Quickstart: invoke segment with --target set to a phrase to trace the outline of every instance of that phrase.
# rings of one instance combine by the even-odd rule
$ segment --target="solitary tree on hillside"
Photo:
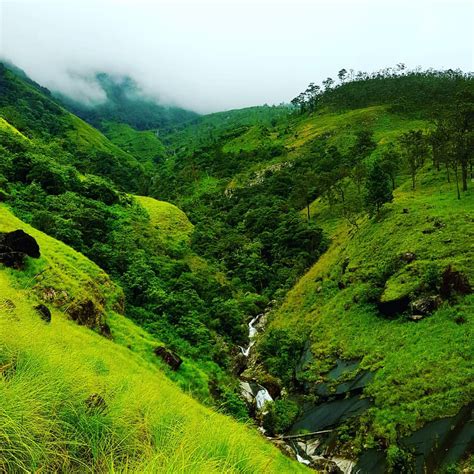
[[[392,190],[394,190],[396,186],[396,176],[398,172],[400,167],[401,157],[400,153],[392,142],[387,147],[383,152],[381,158],[380,165],[385,173],[389,176],[392,186]]]
[[[370,215],[372,215],[379,212],[381,208],[384,204],[393,200],[393,196],[391,186],[390,179],[388,175],[383,169],[380,163],[376,162],[372,166],[369,171],[366,182],[366,186],[365,203]]]
[[[402,152],[411,174],[412,182],[412,189],[415,190],[416,184],[416,176],[419,170],[423,165],[429,153],[429,147],[425,136],[421,130],[412,130],[405,133],[398,139],[402,148]]]
[[[373,138],[373,132],[370,130],[362,130],[357,132],[355,144],[349,149],[348,154],[345,159],[346,164],[349,174],[356,186],[360,195],[363,181],[365,179],[367,171],[365,161],[375,149],[377,145]]]

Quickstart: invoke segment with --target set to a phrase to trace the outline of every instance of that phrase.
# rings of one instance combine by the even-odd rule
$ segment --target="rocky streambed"
[[[271,307],[268,307],[266,311],[258,315],[249,322],[248,329],[249,343],[247,347],[239,347],[240,351],[239,358],[241,395],[251,408],[251,412],[261,432],[281,450],[301,463],[324,472],[329,472],[349,474],[353,471],[355,461],[336,456],[329,456],[325,447],[325,442],[333,430],[323,428],[328,425],[332,426],[334,421],[342,418],[346,412],[351,412],[358,409],[358,404],[352,400],[340,403],[337,411],[334,405],[324,406],[311,406],[303,407],[302,414],[295,423],[288,434],[275,437],[269,436],[263,426],[263,421],[270,404],[286,390],[271,384],[267,387],[253,379],[249,372],[255,371],[259,364],[256,356],[252,350],[255,344],[258,334],[264,332]],[[301,361],[302,365],[310,360],[307,350]],[[311,429],[315,426],[322,427],[317,430]],[[325,425],[323,421],[325,417],[328,421]],[[299,432],[303,430],[303,435]]]
[[[338,428],[344,424],[356,422],[358,417],[372,406],[372,401],[364,395],[364,388],[373,380],[375,373],[360,369],[360,360],[337,360],[334,366],[325,376],[325,381],[312,387],[312,392],[317,395],[317,402],[300,402],[300,414],[290,428],[280,436],[270,436],[263,427],[266,414],[274,400],[288,393],[276,383],[262,383],[262,377],[255,377],[263,371],[254,350],[257,336],[264,333],[271,307],[253,319],[248,324],[249,343],[247,347],[240,347],[239,368],[241,394],[251,408],[251,412],[263,435],[289,456],[304,464],[321,472],[352,474],[375,474],[389,472],[389,467],[384,450],[370,449],[357,455],[341,456],[339,451]],[[458,462],[474,449],[474,422],[473,411],[473,403],[461,409],[457,415],[430,422],[410,435],[400,439],[398,444],[409,454],[410,472],[416,473],[439,472],[450,464]],[[308,342],[297,364],[297,371],[301,371],[313,360]]]

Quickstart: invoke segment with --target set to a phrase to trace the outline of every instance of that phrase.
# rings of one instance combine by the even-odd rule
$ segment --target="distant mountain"
[[[137,130],[145,130],[158,129],[168,131],[199,116],[197,113],[180,108],[163,105],[144,94],[137,83],[131,78],[127,76],[121,77],[113,77],[105,73],[99,73],[93,78],[106,94],[107,100],[101,104],[93,105],[82,103],[59,93],[54,93],[69,110],[96,127],[102,129],[105,122],[125,123]]]
[[[128,153],[108,139],[100,132],[73,114],[69,113],[51,94],[49,90],[37,84],[16,68],[0,63],[0,117],[24,137],[32,148],[38,150],[45,144],[54,144],[56,151],[50,155],[55,162],[75,166],[79,172],[99,175],[109,178],[120,188],[129,191],[142,190],[141,184],[145,181],[144,169],[132,153]],[[0,143],[4,146],[11,141],[2,131],[0,126]]]

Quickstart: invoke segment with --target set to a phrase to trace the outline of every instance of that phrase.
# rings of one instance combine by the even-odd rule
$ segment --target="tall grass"
[[[4,207],[0,207],[0,231],[21,226],[36,236],[43,252],[43,258],[23,271],[0,268],[0,472],[116,472],[211,473],[216,472],[261,473],[305,472],[306,468],[285,457],[255,430],[203,406],[180,390],[152,361],[135,352],[67,319],[61,308],[52,307],[52,320],[50,324],[44,323],[34,309],[42,292],[35,291],[33,283],[59,281],[62,271],[66,286],[72,277],[83,278],[82,292],[88,293],[87,276],[90,270],[90,280],[100,275],[101,279],[95,291],[104,290],[105,298],[114,298],[115,292],[110,283],[91,262],[67,247],[20,223]],[[121,324],[122,316],[115,313],[110,324],[120,330],[133,332],[137,341],[143,336],[143,331],[135,331],[132,322]],[[81,291],[80,285],[75,284],[74,293]]]

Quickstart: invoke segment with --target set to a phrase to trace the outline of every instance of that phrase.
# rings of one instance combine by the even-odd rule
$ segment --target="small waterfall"
[[[246,348],[239,346],[241,352],[245,357],[249,357],[251,348],[252,348],[255,343],[255,337],[258,331],[257,330],[254,326],[263,315],[263,312],[255,317],[249,322],[248,327],[249,346]]]
[[[273,402],[273,399],[267,390],[263,386],[257,393],[255,397],[256,405],[258,410],[259,410],[263,408],[266,402]]]

